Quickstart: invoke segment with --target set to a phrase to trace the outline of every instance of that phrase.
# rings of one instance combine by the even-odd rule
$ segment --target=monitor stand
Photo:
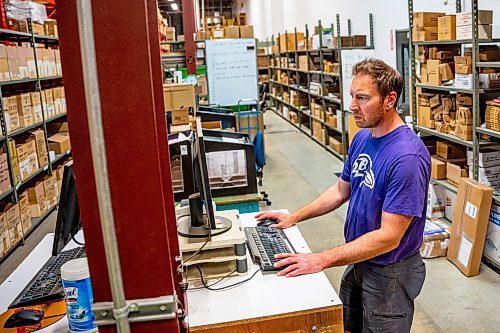
[[[180,236],[191,238],[201,238],[205,239],[210,236],[212,237],[220,235],[230,230],[232,226],[232,221],[228,218],[221,216],[216,216],[216,229],[209,229],[203,224],[200,226],[192,226],[191,216],[185,216],[178,219],[177,224],[177,229]]]

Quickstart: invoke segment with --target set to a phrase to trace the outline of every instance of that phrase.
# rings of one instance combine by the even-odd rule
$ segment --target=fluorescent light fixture
[[[175,3],[171,3],[171,6],[172,10],[177,11],[179,8],[177,4],[178,3],[173,2]]]
[[[175,0],[168,0],[168,2],[173,2]]]

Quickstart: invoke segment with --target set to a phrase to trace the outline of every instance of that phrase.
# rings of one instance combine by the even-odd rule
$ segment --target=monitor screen
[[[64,165],[64,171],[59,202],[55,231],[52,255],[56,255],[61,252],[64,247],[74,236],[79,230],[81,226],[79,206],[77,197],[75,177],[73,171],[73,160]]]

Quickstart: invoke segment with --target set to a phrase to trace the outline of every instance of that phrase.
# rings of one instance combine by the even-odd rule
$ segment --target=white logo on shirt
[[[368,154],[359,154],[353,165],[353,169],[352,174],[356,177],[364,177],[363,181],[360,184],[360,186],[365,185],[369,188],[373,189],[375,182],[375,178],[374,174],[372,170],[372,160]]]

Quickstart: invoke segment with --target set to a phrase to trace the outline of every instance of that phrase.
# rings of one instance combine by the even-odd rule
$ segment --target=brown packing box
[[[67,133],[58,133],[48,137],[49,146],[49,150],[53,151],[57,154],[61,154],[66,152],[71,148],[71,144],[69,134]]]
[[[444,13],[434,12],[417,12],[413,13],[413,23],[414,27],[437,27],[438,25],[438,18],[444,15]]]
[[[473,123],[471,109],[467,107],[458,107],[457,113],[456,118],[457,116],[457,122],[458,122],[465,125],[472,125]]]
[[[453,80],[454,78],[454,67],[453,63],[445,63],[439,65],[439,71],[441,76],[441,80],[444,81]]]
[[[438,18],[438,40],[455,40],[456,38],[456,16],[454,15],[446,15]]]
[[[421,126],[429,128],[434,128],[433,123],[433,116],[431,108],[427,106],[424,106],[418,105],[418,124]]]
[[[456,73],[463,74],[471,74],[472,72],[472,57],[468,56],[454,56],[455,70]]]
[[[9,236],[11,244],[12,245],[18,242],[23,236],[22,231],[22,226],[20,218],[19,206],[16,204],[8,203],[3,209],[4,213],[6,217],[6,222],[9,233]]]
[[[455,129],[455,135],[463,140],[470,141],[472,141],[473,137],[473,132],[472,125],[457,123]]]
[[[28,198],[27,191],[24,191],[19,197],[19,203],[20,218],[23,229],[25,233],[30,229],[32,223],[31,222],[31,209]]]
[[[472,107],[473,100],[471,94],[457,93],[456,100],[457,106],[465,106]]]
[[[57,184],[57,179],[55,174],[54,174],[50,176],[46,176],[43,180],[43,185],[44,189],[45,197],[47,201],[47,205],[49,209],[55,206],[57,202],[57,189],[56,182]]]
[[[252,25],[246,25],[244,26],[240,26],[240,38],[254,38],[254,34],[253,27]]]
[[[28,199],[30,204],[35,204],[44,203],[46,200],[44,186],[43,182],[35,182],[37,183],[33,186],[28,188]]]
[[[172,124],[176,125],[179,124],[185,124],[189,122],[189,110],[187,109],[182,109],[180,110],[172,110],[170,111],[171,115]]]
[[[435,223],[431,221],[426,221],[425,229],[427,230],[428,227],[431,226],[433,232],[429,234],[424,233],[423,240],[420,250],[421,256],[424,258],[431,258],[444,257],[447,255],[447,251],[449,243],[450,234],[444,228],[441,232],[437,232],[436,228],[441,228],[441,226]]]
[[[13,139],[9,139],[9,149],[10,153],[11,161],[12,174],[14,182],[14,185],[21,181],[20,174],[19,164],[18,161],[17,153],[15,141]]]
[[[164,84],[163,87],[164,99],[165,107],[166,111],[186,109],[190,107],[195,108],[195,100],[194,87],[190,84]]]
[[[463,147],[456,144],[441,141],[437,141],[436,148],[437,146],[437,155],[445,159],[463,158],[466,157],[466,151]]]
[[[51,118],[55,116],[55,110],[53,96],[52,89],[46,89],[42,91],[42,95],[45,95],[45,103],[44,107],[45,107],[44,111],[45,113],[46,119]]]
[[[353,38],[353,46],[366,46],[366,35],[354,35]]]
[[[20,128],[19,116],[17,108],[17,100],[15,95],[10,97],[2,98],[2,104],[4,112],[4,116],[7,129],[8,134],[9,133],[16,130]]]
[[[18,56],[17,46],[7,46],[7,55],[9,67],[10,77],[11,80],[16,80],[20,79],[19,63]]]
[[[21,179],[24,180],[26,179],[35,172],[39,169],[37,156],[36,151],[36,145],[35,140],[31,139],[27,139],[25,140],[18,140],[16,143],[17,154],[19,163],[19,167],[21,175]]]
[[[222,122],[220,121],[208,121],[206,122],[202,122],[202,128],[207,129],[211,129],[218,130],[222,129]]]
[[[7,47],[3,46],[0,46],[0,80],[1,82],[8,81],[10,80],[9,63],[8,64],[7,51]]]
[[[20,47],[18,47],[18,62],[19,66],[20,78],[21,79],[29,78],[28,64],[27,59],[28,61],[28,54],[31,50],[32,53],[32,48]]]
[[[279,36],[280,42],[280,50],[281,52],[288,51],[295,51],[297,47],[296,48],[295,39],[295,34],[293,33],[286,33],[288,34],[283,34]],[[297,42],[299,42],[305,40],[305,38],[304,33],[299,32],[296,34]]]
[[[412,37],[413,41],[417,42],[420,41],[430,41],[437,40],[438,38],[438,31],[437,27],[426,27],[422,28],[418,27],[414,27],[412,31]]]
[[[0,153],[0,194],[4,193],[11,188],[11,184],[9,171],[7,158],[7,154],[5,153]]]
[[[493,195],[493,189],[468,178],[463,178],[459,181],[452,226],[449,248],[447,257],[453,263],[467,276],[474,276],[479,274],[480,263],[483,251]]]
[[[42,167],[48,164],[48,154],[46,148],[44,131],[40,129],[31,132],[31,136],[34,141],[35,141],[38,160],[38,163],[40,167]]]
[[[8,231],[8,226],[6,220],[6,215],[2,212],[0,212],[0,257],[4,255],[10,248],[11,246],[10,239]]]
[[[39,123],[43,121],[43,119],[41,101],[40,93],[38,92],[31,92],[30,94],[31,100],[31,104],[32,106],[35,119],[35,123]]]
[[[467,177],[468,173],[466,167],[464,168],[458,165],[448,162],[446,165],[446,175],[448,182],[453,183],[451,184],[458,185],[461,177]]]
[[[329,138],[329,144],[330,148],[339,154],[343,154],[343,149],[342,142],[338,140],[331,136]]]
[[[227,26],[223,29],[225,29],[225,38],[240,38],[240,28],[237,26]]]
[[[446,179],[446,163],[441,161],[440,160],[433,157],[431,157],[431,178],[438,180]]]
[[[35,123],[33,111],[31,105],[31,98],[29,93],[24,93],[26,94],[16,95],[17,109],[19,117],[20,127],[27,127],[34,124]]]
[[[48,76],[47,75],[44,71],[43,53],[42,48],[36,48],[35,50],[37,61],[37,63],[38,73],[41,78],[44,77]],[[30,78],[31,76],[31,68],[30,70]],[[36,76],[36,71],[35,73],[35,78]]]

